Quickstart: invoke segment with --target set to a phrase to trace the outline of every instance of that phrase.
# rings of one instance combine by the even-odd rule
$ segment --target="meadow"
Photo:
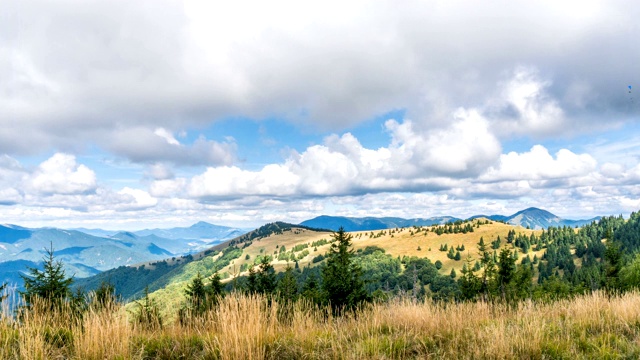
[[[43,303],[34,304],[33,310],[18,319],[5,315],[0,324],[0,358],[5,359],[348,359],[494,359],[515,358],[538,359],[612,359],[640,357],[640,293],[635,292],[609,297],[601,292],[550,302],[526,300],[510,306],[480,302],[449,303],[419,302],[405,298],[397,298],[385,303],[373,304],[354,314],[334,318],[326,309],[316,308],[303,301],[294,304],[289,316],[283,317],[280,304],[257,295],[249,296],[237,293],[228,294],[214,310],[186,324],[176,321],[161,327],[132,322],[132,315],[120,304],[109,304],[104,307],[92,307],[79,321],[72,321],[73,315],[63,308],[52,311]]]

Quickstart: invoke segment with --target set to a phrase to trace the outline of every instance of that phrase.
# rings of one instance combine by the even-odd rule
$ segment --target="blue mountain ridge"
[[[365,217],[359,218],[322,215],[315,218],[303,221],[300,225],[312,227],[329,229],[335,231],[342,227],[347,231],[361,231],[380,230],[399,227],[422,226],[428,226],[442,224],[463,219],[450,216],[442,216],[438,217],[406,219],[391,217]],[[573,227],[585,225],[599,219],[600,217],[582,220],[571,220],[561,218],[545,210],[532,207],[520,211],[510,216],[500,215],[475,215],[466,219],[486,218],[491,220],[504,222],[512,225],[526,227],[533,229],[545,229],[552,226],[557,227],[568,226]]]

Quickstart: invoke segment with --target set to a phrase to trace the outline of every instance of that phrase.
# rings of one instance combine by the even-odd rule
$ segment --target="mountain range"
[[[136,232],[121,232],[96,229],[83,231],[48,228],[30,229],[14,225],[0,225],[0,283],[5,282],[16,284],[22,283],[20,276],[29,267],[38,267],[48,248],[53,248],[56,259],[64,263],[66,272],[80,278],[95,275],[103,271],[125,265],[129,265],[197,252],[244,233],[242,229],[215,225],[204,222],[200,222],[190,227],[182,228],[144,230]]]
[[[170,258],[189,260],[188,254],[196,255],[224,245],[228,239],[231,243],[248,241],[252,234],[271,233],[274,226],[284,229],[295,225],[270,224],[248,233],[243,229],[215,225],[204,222],[199,222],[189,227],[179,227],[167,229],[147,229],[133,232],[84,229],[67,230],[51,228],[30,229],[14,225],[0,225],[0,284],[4,281],[15,284],[23,283],[19,275],[25,272],[27,267],[38,267],[45,253],[46,248],[53,247],[56,258],[64,263],[68,274],[73,274],[77,278],[89,277],[119,267],[152,262]],[[342,227],[347,231],[365,231],[442,224],[463,220],[459,218],[450,216],[405,219],[393,217],[367,217],[361,218],[330,216],[323,215],[300,223],[299,227],[331,230],[335,231]],[[476,215],[467,219],[484,218],[530,229],[543,229],[552,226],[580,226],[598,219],[576,220],[563,219],[547,211],[536,208],[529,208],[510,215]]]
[[[407,219],[392,217],[361,217],[363,218],[350,217],[328,216],[324,215],[299,223],[302,225],[317,228],[329,229],[335,231],[342,227],[347,231],[361,231],[378,230],[416,226],[422,226],[441,225],[450,222],[480,218],[486,218],[490,220],[504,222],[516,226],[533,229],[545,229],[551,226],[558,227],[568,226],[573,227],[585,225],[599,219],[599,217],[582,220],[571,220],[561,218],[545,210],[532,207],[515,213],[509,216],[501,215],[475,215],[466,219],[463,219],[451,216],[444,216],[425,218],[419,218]]]

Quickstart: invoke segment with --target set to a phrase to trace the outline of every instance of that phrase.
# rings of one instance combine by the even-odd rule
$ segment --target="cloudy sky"
[[[185,225],[201,220],[223,225],[250,227],[277,220],[297,222],[319,215],[428,217],[441,215],[510,214],[532,205],[572,219],[640,211],[640,4],[632,1],[319,1],[57,1],[1,0],[0,15],[0,222],[27,226],[92,227],[128,229]]]

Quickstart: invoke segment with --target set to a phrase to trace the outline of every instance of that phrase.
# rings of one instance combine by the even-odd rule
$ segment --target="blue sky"
[[[267,3],[245,0],[227,4],[193,1],[139,2],[74,1],[61,3],[10,0],[3,8],[0,47],[0,222],[27,226],[94,227],[117,229],[182,226],[202,220],[224,225],[250,227],[277,220],[297,222],[319,215],[427,217],[444,215],[509,214],[533,205],[573,219],[612,214],[627,214],[640,209],[640,87],[640,48],[636,42],[640,5],[621,1],[526,1],[520,2],[408,1],[399,6],[393,1],[315,2],[277,1]]]

